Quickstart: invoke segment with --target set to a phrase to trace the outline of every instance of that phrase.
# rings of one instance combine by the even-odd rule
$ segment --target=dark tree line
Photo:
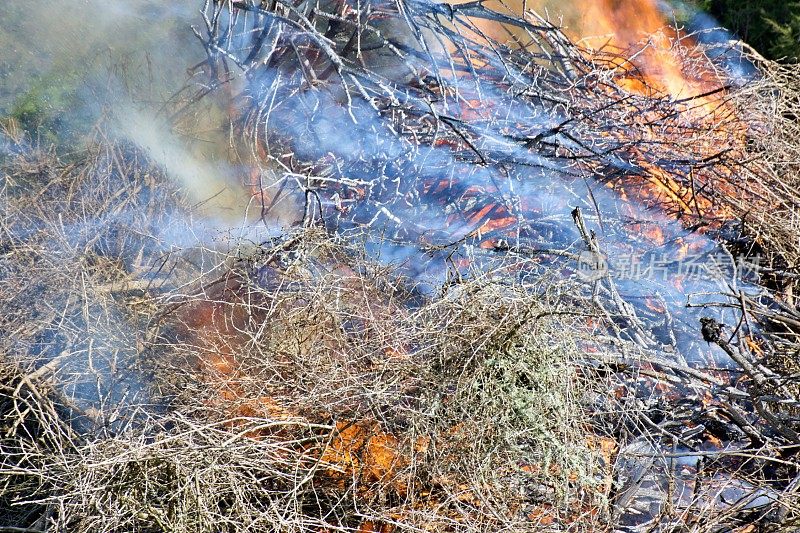
[[[800,1],[790,0],[696,0],[697,4],[703,9],[716,17],[722,25],[735,33],[742,39],[754,47],[762,54],[772,59],[797,62],[800,55]]]

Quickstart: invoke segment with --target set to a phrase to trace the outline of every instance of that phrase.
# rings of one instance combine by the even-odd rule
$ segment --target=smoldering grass
[[[167,178],[139,152],[101,144],[77,163],[62,164],[51,153],[23,152],[5,170],[3,234],[2,339],[0,501],[4,527],[82,531],[369,531],[371,527],[395,531],[524,531],[576,517],[576,509],[601,508],[606,504],[598,482],[600,458],[587,439],[582,384],[571,363],[580,351],[568,315],[562,315],[564,285],[521,286],[478,271],[437,298],[422,298],[392,267],[371,263],[359,246],[314,230],[302,230],[264,247],[249,245],[204,263],[195,250],[166,252],[158,225],[185,206]],[[205,321],[204,305],[216,310]]]

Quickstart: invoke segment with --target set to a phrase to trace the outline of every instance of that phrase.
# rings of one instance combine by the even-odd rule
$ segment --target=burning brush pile
[[[233,162],[250,203],[239,227],[208,227],[149,147],[99,132],[91,149],[67,163],[27,142],[10,122],[5,131],[0,299],[0,531],[278,531],[331,532],[607,530],[742,531],[786,527],[800,519],[798,388],[800,315],[794,296],[800,257],[800,155],[797,76],[710,30],[669,28],[651,2],[589,3],[593,31],[564,30],[526,7],[482,2],[208,2],[194,31],[208,57],[189,71],[197,88],[173,111],[176,121],[212,97],[224,101]]]
[[[569,311],[559,302],[571,284],[544,278],[526,285],[481,272],[436,298],[421,295],[401,272],[364,258],[364,243],[349,243],[316,229],[300,229],[269,243],[223,251],[185,241],[180,248],[162,228],[191,233],[184,202],[161,171],[132,149],[104,142],[77,164],[61,164],[49,154],[32,151],[13,156],[7,171],[3,291],[2,428],[2,525],[37,532],[63,527],[72,531],[357,531],[526,529],[564,519],[593,523],[607,510],[604,496],[610,473],[610,440],[595,437],[578,399],[583,393],[574,369],[578,338],[570,333],[589,311]]]

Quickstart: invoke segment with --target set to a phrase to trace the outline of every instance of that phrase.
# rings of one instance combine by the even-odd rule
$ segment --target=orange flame
[[[491,8],[525,17],[525,10],[530,9],[556,16],[556,25],[562,25],[565,33],[572,39],[586,47],[591,56],[607,51],[627,57],[610,59],[612,66],[623,74],[619,84],[632,92],[650,93],[653,89],[675,98],[686,98],[706,91],[715,85],[708,72],[698,72],[697,64],[688,69],[687,58],[682,55],[694,43],[677,31],[667,15],[660,10],[655,0],[586,0],[567,7],[554,0],[507,0],[502,2],[490,0],[483,4]],[[523,31],[489,20],[475,18],[470,20],[482,34],[469,35],[480,41],[484,36],[502,42],[518,39],[523,43],[526,39]],[[624,76],[625,72],[636,73],[629,77]],[[469,0],[455,0],[456,5]]]
[[[688,77],[685,71],[684,59],[676,44],[681,38],[677,31],[669,24],[665,16],[658,8],[654,0],[596,0],[582,3],[582,14],[580,28],[582,35],[574,35],[574,31],[568,31],[594,51],[609,47],[625,52],[630,59],[616,61],[618,68],[625,70],[636,70],[650,87],[676,98],[684,98],[703,92],[709,83]],[[649,89],[635,78],[625,78],[625,84],[630,91],[645,92]]]
[[[634,123],[620,132],[630,142],[637,164],[643,169],[640,174],[623,176],[609,184],[621,196],[653,206],[662,206],[666,218],[679,217],[688,225],[701,221],[713,227],[721,221],[736,219],[736,214],[728,204],[712,200],[713,195],[739,198],[743,193],[740,187],[732,186],[736,177],[707,171],[701,163],[697,168],[675,173],[649,161],[659,160],[658,154],[649,154],[650,147],[662,146],[665,140],[686,148],[687,160],[706,161],[726,152],[734,159],[746,159],[746,133],[740,111],[728,100],[723,78],[693,38],[682,33],[655,0],[586,0],[567,7],[555,0],[487,0],[486,7],[528,19],[532,17],[531,10],[546,14],[575,42],[581,46],[586,57],[612,78],[608,85],[598,85],[596,90],[621,90],[637,95],[669,98],[674,104],[673,120],[664,120],[662,109],[652,113],[632,106],[631,112],[639,117],[637,128]],[[470,22],[481,32],[473,36],[478,41],[490,38],[514,47],[527,42],[523,30],[491,20],[471,17]],[[511,221],[499,220],[486,226],[478,224],[480,234],[502,228]],[[663,243],[663,236],[648,235],[657,244]],[[490,218],[504,219],[498,212]]]

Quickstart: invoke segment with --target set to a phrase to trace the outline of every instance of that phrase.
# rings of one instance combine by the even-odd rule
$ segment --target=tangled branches
[[[321,215],[330,226],[352,225],[386,228],[399,238],[451,242],[467,235],[484,243],[487,220],[493,230],[533,225],[542,214],[519,199],[555,186],[575,193],[584,178],[613,183],[645,205],[659,205],[684,218],[687,225],[720,225],[742,214],[731,209],[729,195],[747,202],[776,200],[769,187],[775,173],[751,160],[747,139],[770,128],[762,112],[744,107],[741,85],[764,94],[765,85],[731,71],[733,61],[745,61],[734,50],[704,49],[688,35],[673,43],[680,60],[683,88],[676,95],[659,86],[636,62],[634,50],[586,50],[571,42],[560,30],[533,12],[517,13],[491,10],[481,3],[453,5],[418,1],[314,4],[225,2],[207,4],[206,34],[197,33],[206,46],[217,83],[231,83],[240,88],[240,129],[250,146],[252,160],[264,164],[264,174],[252,185],[267,211],[292,188],[305,197],[305,218]],[[596,199],[604,216],[614,217],[610,204]],[[463,218],[456,224],[447,219],[455,211]]]
[[[174,226],[184,208],[159,171],[134,150],[106,144],[75,163],[63,164],[51,155],[25,150],[5,172],[4,200],[10,208],[4,221],[3,342],[0,358],[0,527],[86,531],[289,531],[450,530],[476,531],[529,530],[562,520],[579,521],[604,509],[601,448],[580,426],[582,386],[569,362],[575,351],[574,338],[563,333],[576,318],[556,310],[560,285],[540,291],[486,276],[450,288],[441,298],[427,299],[390,268],[365,259],[363,246],[311,231],[229,250],[179,244],[146,213],[156,198]],[[124,225],[87,226],[96,220],[124,218]],[[48,297],[36,298],[44,284]],[[71,262],[56,260],[70,252]]]

